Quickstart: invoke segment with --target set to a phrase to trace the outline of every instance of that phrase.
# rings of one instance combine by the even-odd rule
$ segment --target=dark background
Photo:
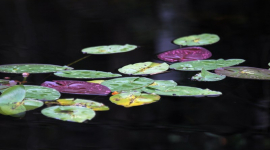
[[[270,25],[269,0],[228,0],[224,1],[212,0],[149,0],[145,1],[131,0],[0,0],[0,64],[29,63],[37,63],[65,65],[85,56],[80,52],[82,48],[101,45],[120,44],[134,44],[140,47],[134,51],[118,54],[92,56],[73,65],[74,69],[84,69],[106,71],[117,73],[118,68],[128,64],[147,61],[158,61],[155,54],[179,47],[170,42],[176,38],[192,34],[211,33],[218,34],[221,39],[218,43],[204,47],[210,50],[213,55],[210,59],[220,59],[241,58],[247,61],[240,65],[262,68],[269,68],[268,64],[270,55]],[[89,149],[102,150],[180,150],[248,150],[263,150],[270,149],[269,124],[269,106],[270,90],[269,81],[248,80],[228,78],[218,82],[201,82],[189,81],[195,72],[170,71],[164,74],[148,76],[153,79],[174,80],[180,85],[194,86],[220,91],[224,94],[220,97],[208,98],[193,98],[167,97],[163,96],[159,102],[143,106],[127,108],[113,104],[109,101],[109,97],[84,96],[63,94],[63,97],[76,97],[91,99],[102,102],[110,107],[110,111],[104,112],[98,112],[94,119],[83,124],[60,121],[45,117],[40,112],[42,108],[28,112],[24,118],[14,118],[7,116],[0,116],[0,150],[56,150],[60,149],[71,150]],[[40,84],[47,75],[30,75],[28,84]],[[13,79],[21,79],[21,76],[1,74],[1,77],[9,76]],[[47,80],[58,79],[52,75]]]

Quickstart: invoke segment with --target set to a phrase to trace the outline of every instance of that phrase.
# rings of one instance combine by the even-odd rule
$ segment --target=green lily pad
[[[7,115],[15,117],[22,117],[24,116],[26,111],[27,111],[25,107],[20,103],[19,102],[17,103],[1,104],[0,105],[0,113],[3,115]]]
[[[20,102],[25,98],[26,92],[25,87],[22,85],[15,85],[17,86],[13,86],[9,88],[5,89],[0,97],[0,104],[8,104],[13,103]]]
[[[158,87],[164,89],[168,88],[166,87],[177,86],[177,83],[175,81],[171,80],[154,80],[154,84],[153,82],[152,84],[147,86],[147,87],[151,87],[149,88],[154,87]]]
[[[220,39],[218,35],[214,34],[210,34],[204,33],[205,34],[193,35],[187,36],[178,38],[173,41],[174,44],[185,46],[196,46],[207,45],[215,43],[219,41]]]
[[[170,96],[188,96],[186,97],[193,96],[197,97],[208,96],[217,96],[222,94],[221,92],[209,90],[210,89],[203,89],[194,87],[184,86],[173,86],[164,88],[162,87],[157,86],[155,87],[146,87],[142,89],[144,92],[149,93],[161,95]]]
[[[127,44],[123,45],[114,45],[102,46],[90,47],[82,49],[82,52],[88,54],[106,54],[121,53],[131,51],[137,48],[137,46],[136,45],[132,45]]]
[[[154,80],[148,78],[142,77],[125,77],[123,78],[119,78],[108,80],[105,81],[101,83],[103,85],[107,87],[112,91],[116,91],[120,92],[125,91],[132,91],[136,90],[140,91],[142,87],[148,86],[150,84],[154,82]]]
[[[113,103],[126,107],[140,106],[143,105],[152,103],[157,101],[161,98],[160,97],[159,95],[149,94],[142,93],[138,92],[133,92],[131,93],[123,93],[115,95],[110,97],[110,101]]]
[[[147,62],[142,62],[144,63],[139,63],[127,65],[117,70],[120,72],[124,74],[135,75],[141,75],[152,74],[156,74],[164,72],[169,69],[169,65],[167,63],[163,63]]]
[[[41,101],[30,99],[26,99],[23,101],[23,105],[26,109],[26,111],[33,110],[37,108],[42,107],[44,103]]]
[[[227,77],[224,75],[220,75],[213,73],[212,73],[208,71],[203,68],[201,72],[202,73],[199,73],[195,75],[191,78],[192,80],[201,81],[219,81],[224,79]]]
[[[123,76],[119,74],[115,74],[108,72],[99,71],[91,70],[67,70],[65,71],[61,71],[54,73],[54,75],[62,77],[70,78],[87,79],[103,78],[107,78],[118,77]]]
[[[170,67],[172,69],[184,71],[200,71],[203,67],[206,70],[213,70],[219,68],[231,66],[239,64],[244,62],[246,60],[240,59],[229,59],[225,60],[223,59],[219,59],[217,60],[200,60],[194,61],[182,62],[171,64]]]
[[[73,69],[73,68],[66,66],[62,66],[46,64],[9,64],[7,65],[0,65],[0,72],[7,73],[18,73],[18,74],[26,72],[29,73],[48,73],[55,72],[63,70],[68,70]]]
[[[26,92],[26,96],[24,97],[29,98],[41,100],[53,100],[60,99],[58,98],[62,95],[56,90],[51,88],[40,86],[28,85],[24,85],[25,87]]]
[[[68,121],[81,123],[87,120],[91,120],[95,115],[95,111],[94,111],[91,109],[85,107],[75,106],[51,106],[53,107],[49,107],[42,110],[41,113],[46,116],[49,117],[56,119],[58,119],[64,121]]]

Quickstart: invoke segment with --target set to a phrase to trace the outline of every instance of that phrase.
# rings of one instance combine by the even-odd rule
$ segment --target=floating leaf
[[[244,62],[246,60],[240,59],[226,59],[228,60],[221,59],[217,59],[219,60],[201,60],[193,61],[183,62],[175,63],[171,65],[170,66],[171,69],[186,71],[200,71],[203,67],[206,70],[213,70],[218,68],[231,66],[239,64]]]
[[[123,45],[116,45],[102,46],[90,47],[82,49],[82,52],[88,54],[106,54],[121,53],[131,51],[137,48],[137,46],[136,45],[132,45],[127,44]]]
[[[18,103],[1,104],[0,105],[0,113],[4,115],[7,115],[15,117],[23,117],[25,115],[26,109],[22,104],[21,102],[16,102]]]
[[[145,94],[138,92],[133,92],[129,93],[123,93],[115,95],[110,97],[110,101],[118,105],[123,105],[121,106],[127,107],[138,106],[152,103],[157,101],[161,98],[160,97],[159,95],[149,94]]]
[[[0,72],[7,73],[25,73],[23,72],[32,73],[48,73],[55,72],[63,70],[68,70],[73,69],[73,68],[66,66],[62,66],[46,64],[10,64],[6,65],[0,65]]]
[[[95,83],[91,83],[83,81],[65,80],[56,80],[52,81],[47,81],[42,84],[42,86],[43,86],[55,89],[60,92],[63,93],[77,94],[94,95],[107,95],[111,92],[109,88],[100,84]]]
[[[42,110],[41,113],[46,116],[49,117],[57,119],[64,121],[78,122],[81,123],[87,120],[91,120],[95,115],[95,112],[91,109],[85,107],[75,106],[51,106],[53,107],[49,107]]]
[[[61,95],[58,91],[52,88],[50,88],[42,86],[26,85],[24,85],[26,90],[26,96],[24,97],[29,98],[41,100],[54,100],[58,99]]]
[[[191,78],[192,80],[203,81],[219,81],[224,79],[227,77],[224,75],[220,75],[209,72],[203,68],[201,72],[202,73],[199,73],[195,75]]]
[[[152,74],[156,74],[164,72],[169,69],[169,65],[165,63],[146,62],[142,63],[139,63],[127,65],[117,70],[120,72],[124,74],[135,75],[141,75]]]
[[[205,34],[193,35],[187,36],[175,39],[173,42],[175,44],[185,46],[196,46],[207,45],[215,43],[219,41],[220,39],[218,35],[214,34],[210,34],[204,33]]]
[[[23,105],[26,109],[26,111],[33,110],[35,109],[43,106],[43,102],[41,101],[30,99],[25,99],[22,104],[23,104]]]
[[[87,81],[87,82],[100,84],[106,80],[90,80],[92,81]]]
[[[26,90],[25,92],[25,87],[22,85],[15,85],[17,86],[13,86],[5,90],[0,97],[0,104],[8,104],[16,102],[20,102],[25,98]]]
[[[148,78],[142,77],[125,77],[123,78],[119,78],[108,80],[105,81],[101,83],[102,85],[106,86],[112,90],[110,91],[119,91],[117,92],[126,91],[140,91],[142,87],[144,87],[154,82],[154,80]]]
[[[171,80],[155,80],[154,83],[151,83],[153,84],[146,86],[151,88],[152,87],[157,87],[165,89],[168,87],[175,86],[177,86],[177,83],[175,81]]]
[[[171,62],[183,62],[188,61],[201,60],[206,59],[212,56],[211,52],[204,48],[200,47],[184,47],[186,48],[182,48],[168,51],[161,53],[157,56],[158,58],[164,61]]]
[[[54,73],[54,75],[62,77],[71,78],[87,79],[102,78],[107,78],[118,77],[123,76],[119,74],[115,74],[108,72],[97,71],[91,70],[67,70],[65,71],[61,71]]]
[[[226,76],[235,78],[250,79],[266,80],[270,80],[270,70],[266,69],[250,67],[242,67],[238,66],[240,67],[229,67],[219,68],[215,70],[216,73],[221,75],[225,75]]]

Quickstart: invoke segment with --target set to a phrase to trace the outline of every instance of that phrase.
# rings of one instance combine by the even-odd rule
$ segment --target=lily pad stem
[[[88,55],[86,56],[81,58],[67,65],[68,66],[70,66],[74,64],[87,58],[92,55]]]

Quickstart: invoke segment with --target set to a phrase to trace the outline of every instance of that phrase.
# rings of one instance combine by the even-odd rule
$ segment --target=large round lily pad
[[[123,105],[121,106],[127,107],[138,106],[152,103],[157,101],[161,98],[160,97],[159,95],[149,94],[142,93],[138,92],[133,92],[129,93],[123,93],[115,95],[110,97],[110,101],[118,105]]]
[[[185,46],[196,46],[207,45],[215,43],[219,41],[220,39],[218,35],[214,34],[210,34],[204,33],[205,34],[193,35],[187,36],[178,38],[173,41],[174,44]]]
[[[66,66],[62,66],[46,64],[10,64],[6,65],[0,65],[0,72],[7,73],[25,73],[23,72],[32,73],[48,73],[55,72],[63,70],[69,70],[73,69],[73,68]]]
[[[142,77],[126,77],[122,78],[118,78],[109,80],[107,80],[101,83],[102,85],[106,86],[112,91],[116,91],[120,92],[125,91],[131,91],[139,89],[148,85],[154,82],[154,80],[148,78]]]
[[[206,70],[213,70],[219,68],[231,66],[239,64],[244,62],[246,60],[240,59],[229,59],[225,60],[223,59],[219,59],[217,60],[200,60],[194,61],[182,62],[171,64],[170,67],[172,69],[184,71],[200,71],[203,67]]]
[[[64,121],[68,121],[81,123],[87,120],[91,120],[95,115],[95,113],[92,109],[84,107],[76,106],[51,106],[53,107],[49,107],[42,110],[41,113],[46,116],[49,117],[56,119],[58,119]]]
[[[225,75],[226,76],[235,78],[250,79],[266,80],[270,80],[270,70],[266,69],[250,67],[243,67],[237,66],[239,67],[229,67],[219,68],[215,70],[216,73],[221,75]]]
[[[212,73],[208,71],[203,68],[201,72],[202,73],[199,73],[195,75],[191,78],[192,80],[201,81],[219,81],[224,79],[227,77],[224,75],[220,75],[213,73]]]
[[[144,63],[139,63],[127,65],[117,70],[120,72],[124,74],[135,75],[141,75],[152,74],[156,74],[164,72],[169,69],[169,65],[167,63],[163,63],[147,62],[142,62]]]
[[[201,60],[206,59],[212,56],[211,52],[204,48],[200,47],[184,47],[186,48],[182,48],[168,51],[161,53],[157,56],[158,58],[164,61],[171,62],[183,62],[188,61]]]
[[[62,77],[70,78],[87,79],[103,78],[107,78],[118,77],[123,76],[119,74],[115,74],[108,72],[99,71],[91,70],[67,70],[65,71],[61,71],[54,73],[54,75]]]
[[[114,45],[102,46],[90,47],[82,49],[82,52],[88,54],[106,54],[121,53],[131,51],[137,48],[137,46],[136,45],[132,45],[127,44],[123,45]]]
[[[60,92],[63,93],[76,94],[95,95],[107,95],[111,92],[109,88],[100,84],[95,83],[91,83],[83,81],[65,80],[56,80],[52,81],[47,81],[41,84],[43,86],[55,89]]]
[[[50,88],[42,86],[27,85],[23,85],[25,86],[26,94],[25,98],[29,98],[41,100],[54,100],[58,99],[61,95],[58,91],[52,88]]]

